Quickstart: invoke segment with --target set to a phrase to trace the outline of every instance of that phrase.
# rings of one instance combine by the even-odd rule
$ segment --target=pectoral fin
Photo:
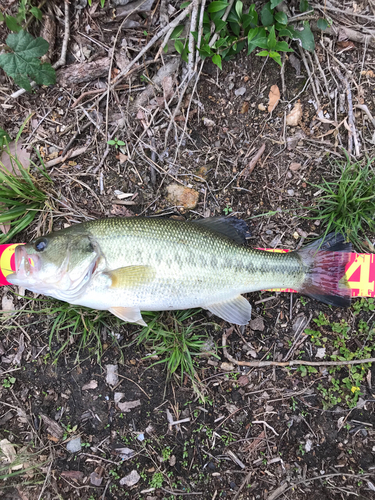
[[[142,317],[139,309],[126,307],[111,307],[109,310],[110,312],[119,318],[127,322],[139,324],[143,326],[147,326]]]
[[[241,325],[246,325],[251,318],[251,305],[243,296],[239,295],[236,298],[209,305],[203,307],[228,322],[231,323]]]
[[[138,286],[143,284],[148,283],[154,278],[155,272],[153,268],[149,266],[144,266],[138,265],[136,266],[129,266],[120,268],[104,273],[102,273],[110,277],[111,281],[110,288],[126,288]]]

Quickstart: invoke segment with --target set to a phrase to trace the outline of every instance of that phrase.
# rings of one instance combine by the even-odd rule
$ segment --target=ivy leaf
[[[271,8],[272,9],[273,9],[283,1],[284,0],[271,0],[270,4]]]
[[[22,26],[20,25],[15,17],[8,15],[5,16],[5,21],[6,25],[10,31],[20,32],[22,30]]]
[[[261,21],[263,26],[268,26],[272,25],[274,20],[273,13],[270,7],[270,2],[269,2],[265,4],[261,12]]]
[[[287,25],[288,20],[287,15],[283,12],[276,12],[274,18],[275,16],[275,20],[282,25]]]
[[[321,18],[319,18],[317,22],[317,27],[323,31],[328,27],[328,23],[325,19]]]
[[[265,57],[269,56],[270,52],[267,50],[263,50],[265,51],[262,51],[256,54],[258,56]]]
[[[49,45],[47,41],[40,37],[35,39],[28,33],[22,30],[19,33],[11,34],[6,38],[6,43],[13,52],[9,53],[0,54],[0,65],[9,76],[20,86],[31,92],[31,87],[29,77],[34,79],[38,84],[47,85],[54,84],[56,80],[55,71],[49,63],[41,64],[38,58],[45,54],[48,50]]]
[[[214,12],[218,12],[222,10],[227,8],[229,4],[227,2],[219,1],[213,1],[213,2],[209,4],[207,8],[207,12],[214,13]]]
[[[3,22],[5,20],[4,16],[0,11],[0,22]]]
[[[301,31],[296,31],[296,38],[300,39],[303,48],[313,53],[315,49],[315,45],[314,36],[312,32],[308,21],[304,21],[303,26],[304,24],[304,29]]]
[[[292,28],[290,26],[286,26],[284,27],[278,31],[278,35],[281,36],[286,36],[293,39],[297,38],[296,31]]]
[[[215,54],[212,58],[212,62],[219,67],[220,70],[222,70],[222,59],[220,55],[219,54]]]

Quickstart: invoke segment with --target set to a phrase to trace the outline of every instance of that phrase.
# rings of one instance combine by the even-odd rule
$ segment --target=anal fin
[[[202,306],[206,309],[228,322],[233,324],[242,325],[246,325],[251,318],[251,304],[242,296],[240,295],[234,298],[207,306]]]
[[[143,326],[147,326],[141,315],[141,313],[139,309],[127,307],[112,307],[108,310],[117,317],[123,320],[124,321],[132,323],[136,323]]]

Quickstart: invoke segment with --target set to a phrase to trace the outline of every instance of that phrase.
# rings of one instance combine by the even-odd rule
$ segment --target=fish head
[[[21,286],[37,293],[41,293],[68,301],[73,299],[80,295],[87,286],[97,266],[100,257],[100,253],[97,245],[92,237],[86,234],[72,234],[64,230],[37,238],[31,243],[17,246],[15,250],[15,272],[7,276],[7,280],[12,284]]]

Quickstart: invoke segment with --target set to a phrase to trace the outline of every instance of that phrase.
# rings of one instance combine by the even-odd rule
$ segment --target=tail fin
[[[324,237],[301,249],[297,252],[302,261],[306,271],[306,278],[302,286],[298,291],[301,293],[325,303],[340,307],[348,307],[351,302],[351,293],[345,278],[345,268],[350,258],[351,244],[345,242],[345,237],[341,234],[332,233]]]

